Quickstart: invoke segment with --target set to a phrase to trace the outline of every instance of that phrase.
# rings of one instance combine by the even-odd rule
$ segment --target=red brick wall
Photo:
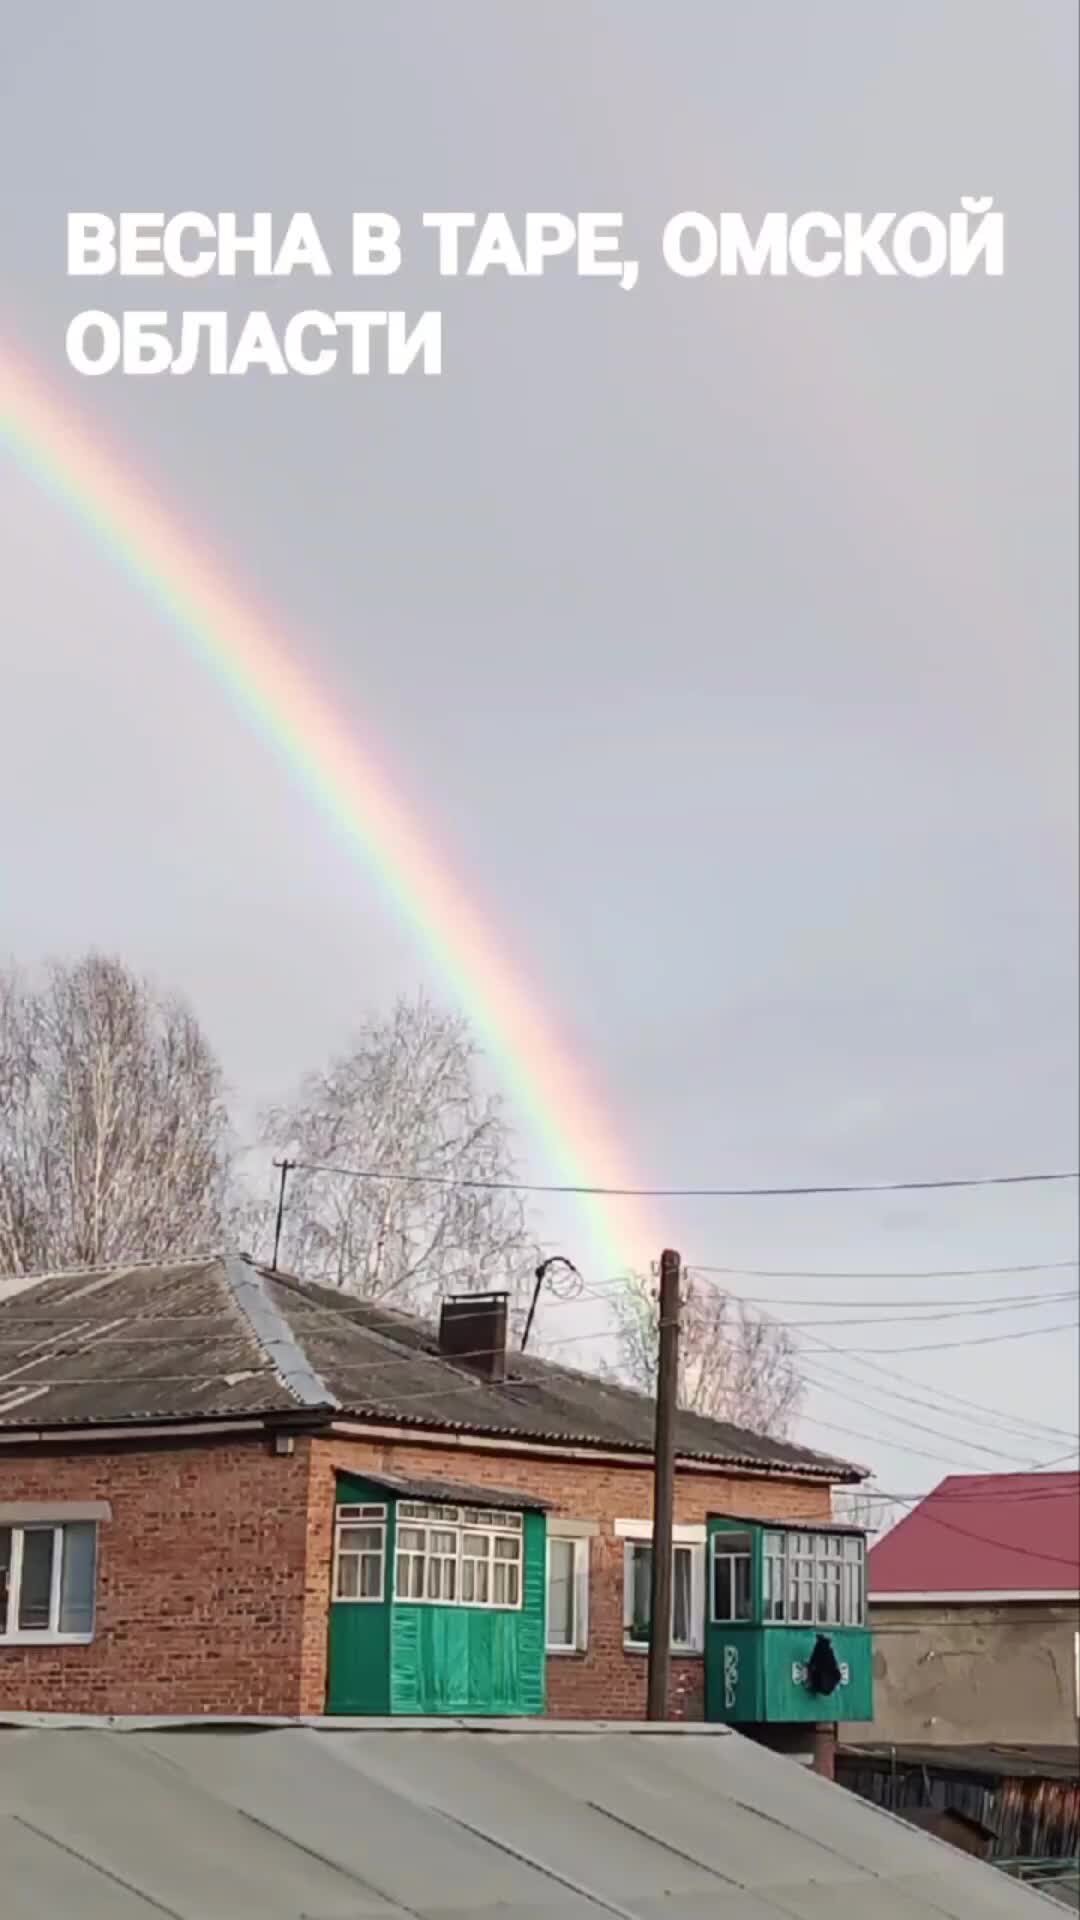
[[[612,1532],[615,1519],[650,1519],[652,1508],[652,1475],[648,1469],[520,1456],[402,1443],[327,1439],[312,1441],[311,1489],[302,1656],[302,1712],[322,1713],[326,1695],[326,1654],[332,1542],[334,1472],[371,1470],[492,1485],[532,1494],[552,1503],[552,1524],[559,1515],[598,1522],[599,1533],[590,1540],[589,1646],[583,1655],[551,1655],[547,1669],[549,1714],[569,1718],[641,1718],[645,1710],[646,1657],[623,1650],[623,1541]],[[827,1521],[831,1512],[829,1487],[781,1481],[767,1482],[718,1474],[681,1473],[677,1482],[676,1524],[702,1524],[708,1512],[727,1509],[752,1515]],[[671,1713],[676,1718],[701,1718],[703,1711],[704,1662],[700,1657],[672,1661]]]
[[[262,1436],[218,1442],[28,1453],[7,1447],[0,1456],[0,1501],[108,1499],[113,1518],[100,1524],[95,1637],[89,1645],[0,1646],[0,1709],[84,1713],[290,1713],[298,1711],[301,1608],[310,1444],[298,1438],[293,1456],[276,1457]]]
[[[623,1543],[613,1532],[613,1520],[650,1518],[652,1475],[645,1469],[390,1442],[297,1438],[292,1456],[276,1456],[265,1436],[184,1443],[0,1452],[0,1501],[108,1499],[114,1517],[100,1526],[95,1637],[89,1646],[0,1646],[0,1709],[84,1713],[320,1714],[325,1708],[334,1473],[372,1469],[491,1485],[534,1494],[552,1503],[554,1513],[599,1523],[590,1543],[589,1648],[585,1654],[548,1659],[548,1712],[566,1718],[639,1718],[645,1711],[646,1660],[623,1649]],[[695,1525],[721,1508],[786,1518],[827,1519],[828,1487],[683,1473],[676,1495],[676,1522]],[[676,1718],[696,1718],[702,1713],[703,1661],[673,1661],[671,1711]]]

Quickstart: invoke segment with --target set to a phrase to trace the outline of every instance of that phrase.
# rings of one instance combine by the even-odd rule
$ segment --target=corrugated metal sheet
[[[949,1475],[873,1547],[867,1560],[870,1601],[878,1594],[1039,1592],[1075,1594],[1080,1585],[1080,1473],[1072,1471],[1001,1474]]]
[[[486,1380],[440,1354],[437,1327],[384,1305],[217,1258],[162,1266],[152,1264],[0,1284],[0,1359],[19,1380],[0,1400],[0,1429],[33,1431],[59,1425],[303,1412],[327,1417],[339,1410],[381,1422],[650,1453],[654,1422],[652,1401],[638,1392],[530,1355],[514,1354],[505,1381]],[[860,1471],[807,1448],[685,1411],[678,1416],[677,1443],[681,1456],[839,1481],[860,1479]]]
[[[39,1726],[0,1730],[0,1835],[4,1920],[161,1920],[534,1920],[777,1920],[1036,1920],[1047,1906],[1027,1888],[724,1729],[577,1728],[523,1723],[341,1723]]]

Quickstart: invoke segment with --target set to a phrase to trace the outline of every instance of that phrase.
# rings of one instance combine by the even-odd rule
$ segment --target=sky
[[[651,1187],[843,1184],[1069,1170],[1077,1167],[1076,444],[1076,11],[1072,0],[1040,4],[762,0],[754,7],[567,0],[283,8],[189,0],[182,17],[127,0],[103,8],[13,9],[0,76],[0,324],[80,420],[125,452],[260,600],[357,738],[376,747],[581,1064],[637,1183]],[[342,847],[292,773],[95,541],[13,462],[0,457],[0,949],[28,966],[97,945],[188,996],[223,1060],[242,1122],[342,1046],[363,1015],[421,987],[446,1000],[448,984],[366,865]],[[692,1266],[740,1268],[730,1285],[808,1329],[803,1439],[873,1467],[882,1488],[916,1493],[947,1472],[1056,1460],[1077,1443],[1076,1270],[895,1282],[885,1274],[1076,1260],[1076,1186],[1067,1183],[928,1194],[653,1202],[656,1233]],[[632,294],[558,270],[538,281],[440,281],[414,246],[388,304],[444,311],[441,379],[81,379],[64,364],[66,322],[85,305],[355,306],[390,298],[355,283],[67,282],[63,254],[68,209],[309,209],[339,256],[354,208],[390,208],[413,235],[431,208],[620,210],[643,272]],[[679,280],[661,269],[657,236],[675,211],[953,210],[964,195],[992,194],[1007,222],[1004,278]],[[577,1203],[537,1199],[537,1233],[608,1289]],[[584,1360],[596,1327],[583,1305],[545,1309],[553,1351]],[[523,1173],[550,1181],[549,1158],[522,1132]],[[852,1274],[848,1281],[754,1277],[773,1269]],[[958,1317],[913,1324],[913,1301]]]

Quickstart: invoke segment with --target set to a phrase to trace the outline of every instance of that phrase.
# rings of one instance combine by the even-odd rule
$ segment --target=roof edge
[[[977,1588],[942,1590],[869,1590],[867,1597],[868,1604],[911,1605],[941,1604],[974,1605],[1035,1602],[1064,1604],[1080,1600],[1080,1587],[1042,1587],[1018,1589],[998,1588]]]
[[[541,1454],[549,1457],[605,1459],[629,1465],[653,1461],[652,1450],[637,1443],[593,1439],[580,1435],[528,1435],[515,1430],[427,1420],[414,1422],[382,1409],[364,1410],[343,1406],[332,1419],[331,1429],[345,1437],[394,1437],[408,1433],[423,1444],[512,1453]],[[857,1484],[866,1477],[865,1470],[837,1461],[789,1462],[738,1455],[710,1455],[677,1451],[676,1462],[678,1469],[766,1479],[796,1479],[818,1484]]]

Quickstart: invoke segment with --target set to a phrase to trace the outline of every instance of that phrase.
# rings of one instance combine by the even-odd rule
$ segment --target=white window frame
[[[99,1531],[96,1521],[25,1518],[16,1522],[6,1521],[0,1523],[11,1535],[11,1555],[8,1573],[6,1609],[0,1612],[0,1645],[24,1645],[89,1644],[93,1640],[96,1623],[97,1575],[99,1552]],[[75,1524],[92,1526],[93,1532],[93,1561],[91,1599],[91,1627],[87,1632],[62,1632],[59,1626],[64,1558],[67,1528]],[[51,1533],[53,1540],[49,1605],[49,1625],[40,1629],[25,1629],[18,1626],[18,1619],[25,1535],[29,1533]]]
[[[565,1534],[556,1529],[547,1536],[547,1559],[545,1573],[546,1617],[546,1651],[550,1656],[563,1657],[585,1653],[588,1645],[588,1623],[590,1540],[587,1536]],[[570,1642],[553,1642],[550,1637],[551,1547],[556,1544],[570,1548],[571,1554],[572,1629]]]
[[[382,1604],[386,1596],[386,1561],[387,1505],[350,1503],[336,1506],[331,1595],[333,1605]],[[338,1592],[341,1561],[346,1557],[353,1557],[355,1551],[342,1547],[342,1533],[353,1526],[379,1530],[379,1546],[380,1576],[378,1593],[349,1595]]]
[[[673,1547],[676,1552],[688,1552],[690,1556],[690,1638],[685,1642],[676,1641],[672,1632],[670,1652],[679,1657],[693,1657],[703,1654],[706,1610],[706,1529],[702,1526],[676,1525],[673,1529]],[[624,1630],[623,1643],[625,1652],[648,1653],[648,1642],[631,1639],[632,1619],[632,1546],[652,1546],[653,1532],[651,1523],[615,1520],[615,1534],[624,1540]],[[674,1614],[675,1583],[672,1579],[672,1606]]]
[[[524,1604],[525,1560],[524,1512],[443,1505],[431,1502],[402,1500],[397,1505],[393,1584],[393,1596],[396,1604],[462,1607],[489,1612],[520,1612]],[[454,1532],[456,1540],[456,1573],[454,1598],[427,1596],[429,1556],[427,1542],[430,1533]],[[401,1594],[398,1590],[398,1559],[403,1550],[422,1560],[424,1595]],[[488,1592],[486,1600],[463,1599],[465,1563],[487,1566]],[[517,1598],[510,1602],[494,1600],[496,1565],[515,1568],[517,1576]],[[422,1549],[401,1549],[399,1541],[402,1528],[423,1532],[426,1540]],[[473,1535],[484,1535],[488,1545],[487,1560],[464,1551],[465,1539]],[[515,1542],[519,1551],[514,1558],[496,1559],[495,1544],[498,1540]]]
[[[764,1528],[762,1624],[772,1626],[832,1629],[867,1627],[866,1544],[864,1536],[825,1529],[810,1532],[796,1525],[790,1529]],[[803,1588],[809,1580],[811,1591],[810,1617],[792,1617],[800,1605]],[[778,1580],[783,1602],[783,1615],[767,1611],[766,1596],[775,1604]],[[836,1618],[828,1618],[832,1605],[821,1606],[822,1593],[836,1598]],[[810,1543],[809,1551],[793,1552],[795,1542]],[[780,1541],[780,1553],[769,1553],[770,1539]],[[766,1565],[774,1570],[771,1580],[765,1576]],[[793,1589],[796,1595],[796,1609],[792,1606]],[[796,1581],[795,1566],[801,1570]]]
[[[713,1535],[709,1560],[709,1580],[708,1585],[709,1619],[712,1624],[745,1626],[752,1625],[754,1620],[753,1569],[753,1536],[747,1529],[717,1530]],[[727,1562],[732,1568],[732,1606],[734,1607],[736,1585],[735,1564],[747,1566],[748,1605],[746,1614],[737,1614],[733,1611],[726,1614],[718,1613],[716,1604],[717,1560]],[[721,1543],[730,1543],[734,1541],[746,1542],[733,1550],[728,1546],[721,1550]]]

